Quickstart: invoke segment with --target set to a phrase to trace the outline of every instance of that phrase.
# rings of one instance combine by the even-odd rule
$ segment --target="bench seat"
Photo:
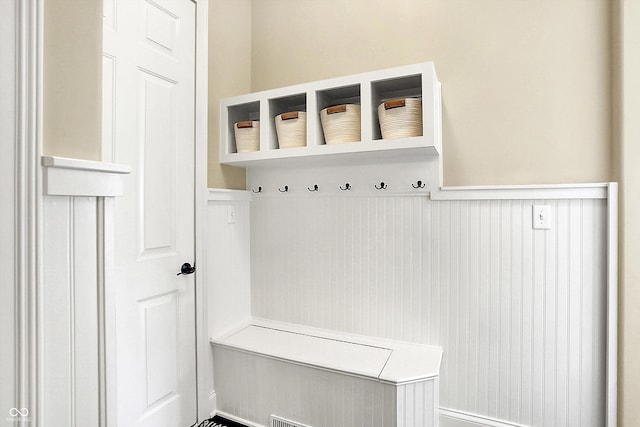
[[[294,420],[315,427],[325,424],[316,409],[305,408],[305,403],[322,402],[325,411],[337,411],[336,406],[352,404],[359,407],[361,400],[370,402],[361,408],[352,408],[363,420],[348,425],[372,426],[375,411],[382,413],[379,424],[387,427],[408,425],[429,427],[437,425],[438,394],[437,389],[442,350],[437,347],[388,340],[260,319],[252,321],[222,336],[210,339],[214,349],[214,381],[219,411],[224,415],[250,422],[254,425],[269,425],[268,415],[292,416]],[[338,402],[332,398],[337,386],[341,390],[351,390]],[[308,397],[295,404],[297,396],[286,396],[290,389]],[[277,390],[285,402],[292,403],[290,408],[269,390]],[[247,398],[247,389],[256,391],[251,398]],[[254,406],[244,401],[258,399]],[[420,417],[419,421],[410,419],[415,416]],[[344,407],[338,411],[344,413]]]

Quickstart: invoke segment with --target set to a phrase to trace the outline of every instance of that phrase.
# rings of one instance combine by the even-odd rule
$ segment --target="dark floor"
[[[199,427],[246,427],[245,425],[223,418],[219,416],[215,416],[211,418],[204,421],[197,426]]]

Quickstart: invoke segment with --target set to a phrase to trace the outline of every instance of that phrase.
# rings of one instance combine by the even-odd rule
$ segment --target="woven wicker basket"
[[[234,129],[237,151],[238,153],[259,151],[260,145],[260,125],[259,121],[242,121],[234,124]]]
[[[279,148],[293,148],[306,146],[306,112],[287,112],[279,115],[275,117],[275,122]]]
[[[326,144],[337,144],[353,142],[357,142],[361,140],[361,110],[360,105],[354,104],[344,104],[326,108],[321,110],[320,114],[322,126],[325,138]]]
[[[422,109],[422,100],[418,98],[402,98],[387,101],[382,103],[378,106],[378,115],[383,139],[388,139],[412,137],[423,135]]]

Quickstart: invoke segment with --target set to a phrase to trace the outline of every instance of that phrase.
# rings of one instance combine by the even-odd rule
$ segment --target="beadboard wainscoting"
[[[250,261],[248,255],[250,251],[250,193],[243,191],[219,189],[209,189],[204,224],[205,239],[203,244],[204,262],[198,264],[198,273],[201,281],[208,285],[202,287],[202,296],[206,302],[201,321],[203,326],[199,335],[200,342],[206,343],[208,358],[199,364],[199,382],[204,382],[210,401],[207,407],[211,416],[215,413],[217,406],[214,385],[213,355],[208,344],[210,337],[220,336],[248,321],[251,317],[250,276]]]
[[[440,380],[440,406],[452,420],[458,413],[476,421],[492,419],[507,425],[546,426],[605,426],[606,397],[608,209],[606,188],[600,187],[580,192],[582,198],[567,197],[571,190],[541,192],[535,188],[508,189],[509,200],[483,200],[482,194],[469,200],[431,200],[425,196],[360,196],[298,197],[294,195],[255,196],[251,205],[251,308],[253,316],[352,333],[439,346],[444,350]],[[548,205],[551,213],[550,230],[532,230],[533,205]]]
[[[208,305],[209,337],[220,336],[246,322],[250,319],[250,261],[247,256],[250,251],[250,194],[244,191],[224,190],[210,190],[206,216],[206,267],[207,283],[213,284],[208,289]]]
[[[122,174],[128,173],[129,167],[71,159],[44,157],[43,161],[45,182],[43,187],[42,216],[42,249],[43,265],[41,307],[41,356],[42,370],[41,409],[37,414],[37,425],[58,426],[107,426],[107,418],[115,420],[115,405],[111,405],[107,414],[106,401],[115,402],[115,326],[115,298],[113,284],[113,261],[114,197],[122,192]]]

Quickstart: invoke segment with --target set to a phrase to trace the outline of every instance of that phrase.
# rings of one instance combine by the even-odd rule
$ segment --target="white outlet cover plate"
[[[235,206],[228,206],[228,216],[227,220],[228,224],[235,224],[236,220],[236,211]]]
[[[532,221],[533,229],[551,229],[551,220],[550,216],[551,214],[551,210],[549,205],[534,205],[532,212]]]

